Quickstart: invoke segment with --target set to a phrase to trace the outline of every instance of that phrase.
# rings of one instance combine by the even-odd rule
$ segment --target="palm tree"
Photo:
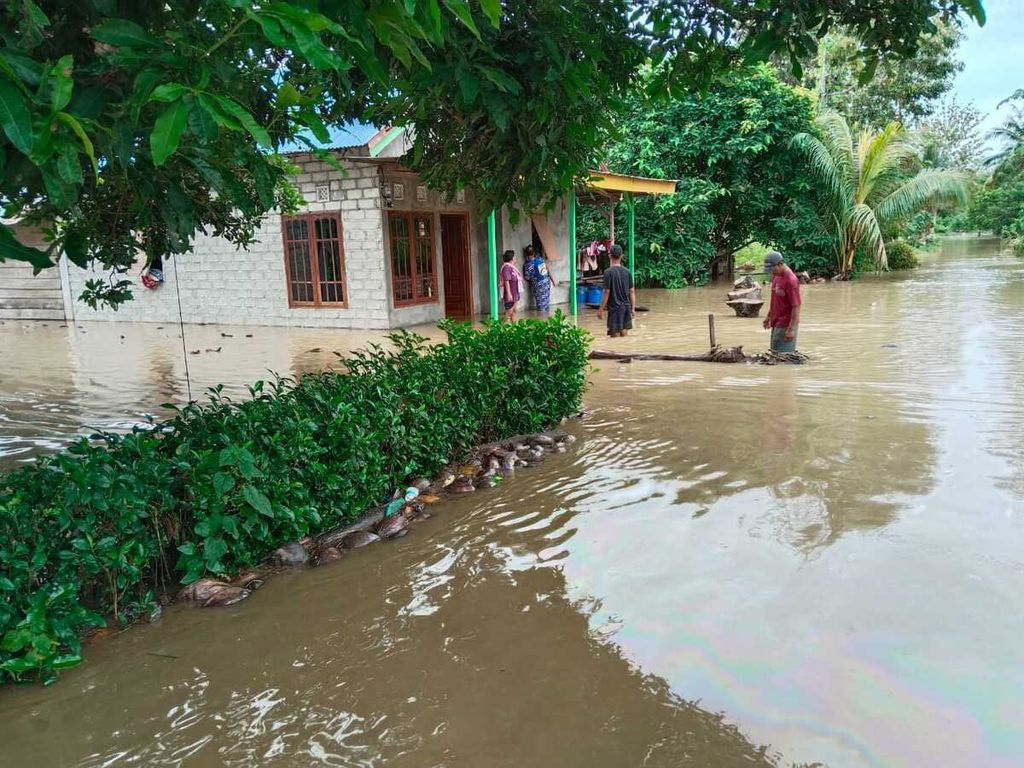
[[[903,128],[896,122],[891,123],[878,133],[863,131],[855,144],[849,127],[842,115],[827,111],[817,119],[819,134],[802,133],[791,138],[792,145],[807,157],[812,172],[825,187],[829,200],[827,215],[835,227],[839,273],[846,278],[853,271],[854,256],[860,246],[873,256],[877,270],[888,269],[884,237],[914,214],[929,205],[947,201],[966,202],[967,186],[964,175],[954,171],[926,169],[910,175],[912,167],[919,162],[914,149],[906,142]]]
[[[985,161],[986,166],[998,166],[1012,155],[1019,147],[1024,146],[1024,108],[1016,106],[1001,126],[991,130],[988,134],[988,139],[993,139],[1001,143],[1002,147]],[[1008,103],[1019,101],[1024,101],[1024,89],[1018,89],[1015,93],[998,104],[997,109]]]

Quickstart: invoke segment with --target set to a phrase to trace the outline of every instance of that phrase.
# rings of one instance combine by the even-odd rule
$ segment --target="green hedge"
[[[0,679],[53,678],[56,670],[80,662],[80,633],[108,617],[127,623],[152,609],[158,591],[211,574],[228,574],[259,561],[276,546],[356,517],[412,476],[429,475],[475,444],[548,427],[577,410],[587,381],[587,334],[558,316],[547,322],[529,321],[474,330],[465,325],[446,325],[448,344],[428,345],[424,339],[402,332],[391,335],[391,349],[376,347],[345,359],[345,371],[307,375],[298,383],[283,379],[250,387],[252,398],[236,404],[213,389],[207,404],[186,406],[171,421],[125,435],[101,434],[0,478]]]

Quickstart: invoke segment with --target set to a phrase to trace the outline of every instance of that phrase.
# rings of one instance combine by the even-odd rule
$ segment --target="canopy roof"
[[[599,171],[589,170],[590,177],[585,186],[590,190],[600,190],[610,192],[663,195],[672,194],[676,191],[676,180],[658,179]]]

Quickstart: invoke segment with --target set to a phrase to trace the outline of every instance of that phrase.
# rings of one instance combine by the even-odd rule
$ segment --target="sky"
[[[982,129],[986,131],[998,125],[1009,110],[1008,105],[997,111],[997,104],[1018,89],[1024,89],[1024,0],[983,0],[988,21],[983,28],[972,22],[965,27],[966,39],[961,43],[959,54],[965,66],[954,84],[953,92],[959,102],[973,102],[986,116]]]

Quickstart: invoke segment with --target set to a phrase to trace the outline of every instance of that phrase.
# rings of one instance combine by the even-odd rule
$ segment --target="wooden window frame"
[[[391,298],[394,308],[404,308],[421,305],[439,303],[438,284],[437,238],[439,235],[436,211],[414,210],[397,210],[389,209],[387,215],[388,251],[386,255],[390,269],[391,285]],[[414,294],[417,283],[416,259],[413,245],[416,239],[412,234],[414,232],[413,221],[415,217],[425,217],[431,220],[431,228],[429,241],[430,251],[430,261],[432,265],[431,280],[432,295],[428,297],[399,300],[395,294],[394,249],[394,239],[392,231],[392,217],[400,217],[406,219],[409,233],[411,278]]]
[[[348,290],[349,284],[346,267],[343,224],[340,211],[329,211],[325,212],[311,212],[281,217],[284,270],[285,282],[289,308],[304,309],[326,308],[331,309],[347,309],[349,294]],[[321,285],[319,263],[316,246],[317,242],[315,222],[318,219],[333,219],[337,222],[342,301],[334,302],[321,300]],[[313,291],[313,301],[301,301],[293,299],[292,283],[289,267],[289,254],[288,247],[290,242],[287,228],[288,223],[305,219],[307,223],[311,276]]]

